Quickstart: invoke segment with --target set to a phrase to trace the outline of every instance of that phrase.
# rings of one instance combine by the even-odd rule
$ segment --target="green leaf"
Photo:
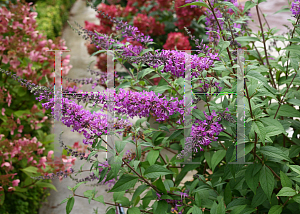
[[[289,187],[283,187],[276,196],[293,196],[297,194],[295,190]]]
[[[261,40],[256,37],[244,36],[240,37],[235,38],[236,41],[241,42],[248,42],[255,41],[253,42],[258,41],[259,41]]]
[[[300,204],[300,194],[295,195],[292,199],[297,203]]]
[[[211,162],[212,167],[212,171],[214,171],[215,168],[225,156],[226,155],[226,151],[224,150],[219,150],[215,152],[212,157]]]
[[[287,101],[287,102],[296,106],[300,106],[300,100],[296,99],[290,99],[288,100]]]
[[[259,186],[257,190],[257,192],[254,196],[252,200],[251,205],[253,208],[257,207],[262,204],[264,203],[267,198],[266,194],[265,194],[260,186]]]
[[[74,197],[70,197],[72,198],[69,198],[66,206],[66,213],[68,214],[72,211],[74,204],[75,200]]]
[[[137,181],[138,181],[138,177],[131,175],[127,174],[123,174],[122,176],[116,183],[110,191],[107,192],[118,192],[128,190],[130,188],[134,187]]]
[[[167,191],[170,191],[170,188],[175,186],[174,185],[174,184],[172,180],[168,179],[167,179],[163,182],[165,187]]]
[[[68,201],[70,199],[68,198],[64,199],[60,204],[62,204]]]
[[[183,130],[178,130],[174,132],[173,132],[171,136],[167,139],[167,141],[171,141],[171,140],[175,139],[183,133]]]
[[[282,160],[286,160],[292,162],[292,160],[280,149],[276,147],[272,146],[263,146],[265,147],[261,147],[260,152],[265,155],[269,156],[278,160],[278,161]]]
[[[153,184],[154,185],[159,189],[157,190],[159,190],[165,194],[167,194],[167,191],[163,182],[162,181],[161,176],[160,178],[156,180]]]
[[[233,4],[230,2],[222,2],[222,4],[224,4],[230,8],[236,13],[238,12],[238,8]]]
[[[115,147],[118,153],[121,153],[125,147],[126,146],[126,142],[122,141],[116,141],[115,143]]]
[[[246,14],[244,13],[246,12],[251,8],[255,6],[256,4],[250,1],[247,1],[245,4],[244,9],[242,13],[242,14]]]
[[[248,206],[246,205],[241,205],[237,206],[234,206],[234,207],[231,212],[231,214],[238,214],[242,213],[242,211]]]
[[[30,177],[35,175],[33,174],[37,174],[37,172],[38,168],[33,166],[28,166],[30,167],[27,167],[23,169],[21,169],[24,173],[28,175]]]
[[[203,213],[201,209],[195,205],[190,209],[189,210],[187,213],[188,214],[202,214]]]
[[[255,79],[261,82],[266,88],[267,89],[272,93],[275,94],[277,93],[276,89],[275,89],[271,87],[270,86],[268,83],[266,78],[260,73],[254,70],[250,70],[245,77],[248,78],[246,77],[250,78]]]
[[[264,165],[261,170],[260,173],[259,181],[264,192],[267,196],[267,197],[271,202],[271,197],[274,187],[274,177],[270,169],[268,168]]]
[[[283,104],[285,105],[281,105],[277,114],[277,118],[278,116],[289,117],[300,117],[300,112],[293,107],[287,104]],[[277,109],[275,110],[270,111],[275,114],[277,110],[278,106],[278,104],[276,104],[274,109]]]
[[[87,160],[89,161],[91,157],[95,155],[95,153],[96,155],[98,151],[92,151],[89,155]]]
[[[274,13],[275,14],[283,12],[290,12],[290,8],[288,7],[289,8],[284,8],[279,10]]]
[[[231,202],[232,196],[232,195],[229,182],[228,182],[225,188],[224,195],[225,204],[227,205]]]
[[[300,166],[298,165],[289,165],[289,168],[293,170],[295,172],[300,175]],[[297,177],[299,177],[298,175]]]
[[[288,177],[284,172],[280,171],[280,178],[282,186],[283,187],[288,187],[292,188],[292,183],[290,179]]]
[[[172,88],[168,85],[163,85],[165,86],[160,86],[155,88],[154,91],[156,93],[162,94],[167,90]]]
[[[31,114],[30,111],[31,110],[26,109],[28,110],[21,110],[15,111],[13,112],[14,116],[19,117],[25,114]]]
[[[155,164],[151,166],[146,169],[144,173],[144,176],[148,178],[158,178],[159,176],[163,176],[169,174],[174,174],[173,172],[160,165]]]
[[[200,16],[197,22],[198,25],[199,23],[199,22],[205,18],[207,17],[205,15],[201,15],[203,16]]]
[[[128,208],[127,213],[128,214],[141,214],[140,209],[136,207],[130,207],[132,208]]]
[[[0,191],[0,205],[2,206],[4,202],[5,198],[5,192],[4,191]]]
[[[148,163],[149,161],[150,166],[154,164],[156,161],[159,155],[159,151],[157,150],[152,150],[148,153],[147,158]]]
[[[188,6],[195,5],[201,7],[205,7],[209,9],[209,7],[206,3],[202,2],[192,2],[194,3],[189,3],[179,7],[179,8]]]
[[[56,191],[58,190],[56,188],[53,184],[40,181],[39,181],[35,184],[39,187],[44,187],[52,189]]]
[[[92,57],[100,53],[103,53],[108,51],[106,50],[98,50],[98,51],[93,53],[90,57]]]
[[[149,74],[154,71],[156,70],[152,68],[147,68],[138,73],[137,79],[141,79],[145,76]]]
[[[106,205],[104,201],[104,199],[103,195],[101,195],[93,199],[96,201],[100,202],[105,205]]]
[[[154,208],[154,212],[152,213],[160,213],[164,214],[166,213],[168,208],[168,203],[164,200],[160,200],[162,201],[158,201],[156,208]]]
[[[298,55],[300,55],[300,52],[299,45],[293,45],[293,44],[283,49],[284,50],[290,51]]]
[[[265,144],[265,139],[266,135],[265,128],[261,122],[257,121],[253,122],[255,123],[252,123],[253,128],[254,126],[254,130],[258,135],[258,136],[261,140],[264,146]]]
[[[225,49],[229,47],[230,43],[231,42],[227,41],[220,40],[219,45],[218,43],[218,47],[220,47],[219,54],[221,54]],[[225,69],[224,65],[223,66]]]
[[[141,196],[141,192],[142,193],[149,187],[145,184],[142,184],[144,185],[139,186],[135,191],[132,197],[132,201],[131,199],[132,203],[140,194]]]
[[[272,206],[268,213],[269,214],[281,214],[282,212],[282,206],[280,205],[276,205]]]

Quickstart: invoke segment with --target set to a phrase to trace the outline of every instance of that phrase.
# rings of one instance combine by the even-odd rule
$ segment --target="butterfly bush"
[[[128,208],[128,212],[155,213],[193,213],[214,212],[219,214],[245,212],[263,213],[277,210],[289,213],[298,212],[299,193],[298,165],[292,165],[299,162],[299,149],[297,136],[287,137],[285,131],[288,126],[298,133],[298,121],[291,118],[300,116],[294,107],[299,97],[297,81],[292,85],[299,68],[295,45],[285,49],[290,51],[285,57],[286,63],[291,54],[291,63],[282,69],[269,62],[265,45],[265,58],[259,59],[261,54],[253,44],[240,44],[231,40],[245,34],[246,23],[234,25],[232,18],[238,19],[243,8],[234,1],[219,1],[216,7],[217,1],[210,0],[201,3],[207,8],[207,20],[211,42],[208,46],[185,29],[198,48],[198,54],[191,55],[175,50],[154,50],[150,48],[152,38],[141,33],[138,29],[102,13],[102,17],[106,17],[120,30],[119,34],[125,36],[128,42],[138,41],[141,45],[118,42],[117,36],[87,30],[76,24],[80,30],[72,29],[87,40],[91,40],[96,49],[112,50],[116,47],[122,50],[116,57],[121,61],[130,63],[135,69],[126,70],[130,76],[120,80],[120,87],[89,94],[70,94],[62,99],[62,122],[69,127],[73,126],[73,131],[83,132],[85,138],[82,142],[88,146],[90,153],[82,153],[62,146],[71,155],[92,163],[88,176],[75,180],[79,182],[75,188],[70,188],[73,194],[67,199],[67,212],[71,211],[75,195],[111,205],[106,212],[115,213],[115,206],[122,206]],[[242,47],[251,49],[250,56],[246,55],[249,65],[246,70],[244,104],[246,156],[244,161],[253,161],[253,165],[246,162],[236,165],[230,165],[237,155],[234,151],[237,138],[236,124],[237,120],[232,115],[236,108],[234,92],[226,97],[223,93],[234,90],[234,84],[225,78],[235,77],[234,65],[227,47],[227,52],[222,50],[222,44],[227,44],[234,49]],[[102,113],[108,109],[108,94],[113,95],[116,118],[114,129],[122,129],[119,134],[123,133],[123,140],[117,143],[114,152],[121,163],[111,164],[107,161],[100,163],[97,153],[105,148],[100,143],[108,143],[100,136],[107,134],[108,117]],[[185,112],[185,99],[183,95],[186,89],[184,84],[185,60],[188,56],[191,62],[191,83],[199,82],[199,88],[193,86],[196,92],[202,92],[199,97],[207,104],[207,109],[201,113],[197,106],[198,102],[191,101],[189,111]],[[53,89],[41,87],[13,75],[13,78],[33,92],[46,109],[54,109]],[[114,204],[106,202],[102,196],[96,197],[95,189],[86,191],[83,197],[74,192],[78,186],[86,182],[98,182],[91,185],[107,184],[114,195]],[[275,66],[279,73],[275,83],[279,86],[282,79],[290,84],[283,93],[279,90],[270,86],[272,71]],[[146,79],[139,78],[143,72],[154,72],[165,81],[165,85],[156,86]],[[194,152],[194,159],[202,163],[198,165],[179,162],[180,166],[175,165],[190,152]],[[190,135],[185,140],[183,132],[187,125],[184,121],[186,114],[193,116]],[[195,180],[185,182],[183,186],[179,185],[187,173],[194,169],[198,172]],[[100,113],[85,111],[78,102],[88,103],[100,108]],[[124,146],[130,142],[136,146],[136,152],[127,151],[124,156]],[[171,160],[160,153],[164,147],[175,155]],[[141,117],[134,125],[125,119],[124,114],[132,118],[136,116]],[[132,192],[137,183],[141,181],[130,201],[123,194]],[[151,116],[158,124],[158,128],[152,128],[148,120]],[[217,103],[218,95],[208,95],[215,89],[222,99],[222,103]],[[292,34],[292,43],[300,42],[293,37],[300,36],[296,29]],[[246,2],[247,8],[255,7],[258,11],[258,5],[252,2]],[[143,162],[142,157],[147,152],[147,160]],[[298,26],[299,14],[293,26]],[[146,1],[140,1],[136,4],[142,6]],[[85,80],[85,84],[94,84],[90,80]],[[257,200],[262,194],[265,199]],[[146,196],[141,195],[148,188]],[[146,16],[138,16],[142,19],[146,20]],[[130,88],[128,92],[121,86]],[[154,205],[149,205],[150,201],[154,201]],[[223,77],[222,72],[229,74]],[[279,102],[271,103],[272,99]],[[144,30],[150,30],[147,25]],[[216,32],[221,32],[220,38]],[[144,121],[149,130],[143,125]],[[211,38],[215,38],[214,45]]]
[[[294,16],[296,16],[300,14],[300,1],[298,0],[294,0],[296,1],[292,2],[292,5],[290,10]]]

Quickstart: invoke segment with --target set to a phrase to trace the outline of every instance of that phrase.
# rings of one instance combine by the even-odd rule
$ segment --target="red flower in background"
[[[175,5],[176,15],[178,20],[175,24],[179,29],[183,29],[185,27],[183,26],[189,27],[194,17],[198,17],[204,14],[204,7],[200,8],[195,8],[185,7],[179,8],[187,3],[185,3],[185,0],[176,0]],[[189,29],[193,35],[194,30],[195,29]]]
[[[168,37],[166,42],[164,46],[163,44],[163,48],[166,50],[175,50],[175,45],[177,49],[178,50],[191,50],[191,47],[188,39],[190,38],[188,36],[184,36],[184,34],[179,32],[173,32],[168,34]]]

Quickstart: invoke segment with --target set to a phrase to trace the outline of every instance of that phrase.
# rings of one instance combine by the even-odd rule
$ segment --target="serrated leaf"
[[[138,177],[131,175],[127,174],[123,174],[122,176],[116,183],[110,191],[107,192],[118,192],[128,190],[130,188],[134,187],[137,181],[138,181]]]
[[[159,155],[159,151],[157,150],[152,150],[147,154],[147,158],[146,158],[150,165],[150,166],[153,165],[156,161]]]
[[[265,145],[265,141],[266,133],[265,128],[261,122],[257,121],[253,122],[255,123],[252,123],[253,128],[254,126],[254,131],[257,133],[263,144],[264,145]]]
[[[295,190],[289,187],[283,187],[276,196],[293,196],[297,194]]]
[[[168,141],[170,141],[176,138],[182,134],[183,132],[183,130],[178,130],[173,133],[172,134],[167,140]]]
[[[145,191],[148,187],[148,186],[144,184],[140,186],[135,190],[135,191],[132,197],[132,201],[134,201],[136,198],[137,197],[140,195],[141,195],[141,193]]]
[[[68,198],[67,198],[63,200],[60,204],[62,204],[68,201]]]
[[[262,204],[264,203],[267,198],[266,194],[264,192],[260,186],[259,186],[257,190],[257,192],[252,199],[251,205],[253,208],[257,207]]]
[[[224,191],[224,196],[225,204],[228,205],[231,201],[232,197],[232,193],[230,188],[230,184],[228,182],[227,184]]]
[[[276,89],[275,89],[271,87],[270,86],[268,83],[266,78],[260,73],[254,70],[250,70],[245,77],[248,78],[256,79],[257,80],[261,82],[262,82],[266,89],[268,89],[271,93],[275,94],[277,93]]]
[[[282,50],[290,51],[298,55],[300,55],[300,50],[298,45],[293,45],[293,44],[289,46],[288,46]]]
[[[226,151],[224,150],[219,150],[215,152],[212,157],[211,162],[212,167],[212,171],[214,171],[215,168],[225,156],[226,155]]]
[[[300,100],[296,99],[290,99],[288,100],[287,101],[287,102],[296,106],[300,106]]]
[[[295,195],[292,199],[297,203],[300,204],[300,194]]]
[[[203,213],[201,209],[195,205],[190,209],[189,210],[187,213],[188,214],[202,214]]]
[[[146,169],[144,173],[144,176],[148,178],[158,178],[159,176],[163,176],[169,174],[174,174],[173,172],[160,165],[155,164],[151,166]]]
[[[147,68],[139,72],[137,78],[138,80],[149,74],[154,71],[155,71],[155,70],[151,68]]]
[[[101,195],[93,199],[96,201],[100,202],[105,205],[106,205],[104,201],[104,199],[103,195]]]
[[[300,166],[298,165],[289,165],[290,168],[295,172],[300,175]]]
[[[141,214],[140,209],[136,207],[130,207],[132,208],[128,208],[127,213],[128,214]]]
[[[272,206],[268,213],[269,214],[281,214],[282,212],[282,206],[280,205],[276,205]]]
[[[267,197],[271,202],[271,197],[274,187],[274,177],[270,169],[268,168],[264,165],[261,170],[260,172],[259,181],[264,192],[267,196]]]
[[[292,188],[292,183],[290,179],[288,177],[284,172],[280,171],[280,178],[282,186],[283,187],[288,187]]]
[[[292,160],[280,149],[276,147],[272,146],[266,146],[262,147],[259,151],[263,154],[269,156],[278,160],[278,161],[282,160],[286,160],[292,162]]]

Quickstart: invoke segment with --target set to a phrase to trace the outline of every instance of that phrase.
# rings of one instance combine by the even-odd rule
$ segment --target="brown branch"
[[[258,9],[258,5],[256,5],[256,9],[259,21],[262,34],[263,42],[264,46],[264,50],[266,58],[267,64],[269,68],[269,72],[271,77],[272,83],[274,88],[276,89],[276,87],[274,79],[271,71],[271,67],[269,62],[266,48],[266,42],[265,40],[263,28],[260,16]]]

